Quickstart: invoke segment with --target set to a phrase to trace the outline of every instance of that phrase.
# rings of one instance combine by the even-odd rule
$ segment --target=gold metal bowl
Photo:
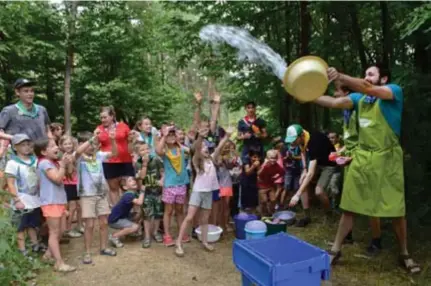
[[[283,82],[285,88],[287,92],[302,102],[307,102],[312,101],[324,94],[328,86],[328,79],[327,74],[328,64],[322,59],[316,56],[305,56],[296,60],[288,66],[284,75]]]

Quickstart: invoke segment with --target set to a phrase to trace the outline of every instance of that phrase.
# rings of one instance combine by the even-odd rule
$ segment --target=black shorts
[[[112,179],[114,179],[124,177],[131,177],[129,176],[135,177],[135,171],[132,163],[131,162],[129,163],[103,163],[103,167],[104,175],[107,180]]]
[[[75,201],[79,200],[77,189],[77,185],[64,185],[68,203],[70,201]]]
[[[14,211],[12,215],[12,224],[16,227],[18,232],[21,232],[28,228],[38,228],[41,226],[42,222],[42,213],[40,208],[36,208],[29,212],[28,211],[18,210]]]

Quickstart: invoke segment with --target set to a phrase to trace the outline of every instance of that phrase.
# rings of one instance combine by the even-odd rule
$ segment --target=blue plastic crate
[[[330,276],[330,258],[326,251],[312,245],[286,233],[279,233],[257,240],[236,240],[233,245],[233,260],[235,265],[242,274],[242,286],[251,286],[253,283],[259,286],[321,286],[321,280],[329,280]]]

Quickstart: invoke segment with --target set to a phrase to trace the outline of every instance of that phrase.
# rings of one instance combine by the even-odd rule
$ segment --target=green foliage
[[[16,228],[11,225],[10,218],[9,209],[1,207],[0,212],[0,285],[10,285],[12,282],[15,285],[26,285],[26,281],[35,277],[37,271],[43,268],[41,263],[36,259],[30,260],[22,255],[17,249],[16,232]],[[0,191],[0,198],[8,197],[4,191]]]

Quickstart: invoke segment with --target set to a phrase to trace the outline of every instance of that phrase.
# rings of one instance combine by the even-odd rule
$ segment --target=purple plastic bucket
[[[235,230],[235,234],[237,239],[244,239],[246,238],[245,229],[245,225],[249,222],[255,220],[259,219],[258,218],[257,216],[252,214],[241,213],[235,216],[234,215]]]

